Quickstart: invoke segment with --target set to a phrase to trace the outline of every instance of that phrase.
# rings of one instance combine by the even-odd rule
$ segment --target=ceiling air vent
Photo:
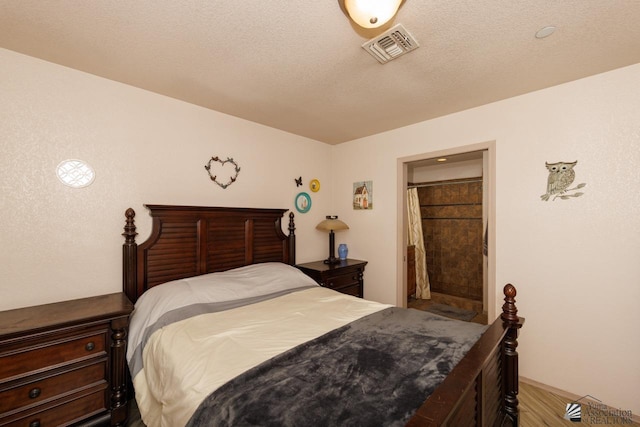
[[[398,24],[377,37],[366,42],[362,47],[382,64],[386,63],[420,47],[417,42],[401,24]]]

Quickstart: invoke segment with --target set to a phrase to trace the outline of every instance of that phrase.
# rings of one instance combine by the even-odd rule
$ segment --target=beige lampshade
[[[332,231],[337,231],[349,229],[348,225],[342,221],[336,218],[337,219],[326,219],[320,222],[316,227],[317,230],[328,232]]]
[[[402,1],[403,0],[344,0],[345,7],[350,17],[355,23],[364,28],[376,28],[381,26],[388,22],[396,13]]]

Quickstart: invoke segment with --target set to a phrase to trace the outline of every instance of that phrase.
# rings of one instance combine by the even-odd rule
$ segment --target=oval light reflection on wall
[[[82,160],[72,159],[62,161],[57,167],[56,172],[57,176],[63,184],[73,188],[82,188],[90,185],[95,180],[95,173],[92,167]]]

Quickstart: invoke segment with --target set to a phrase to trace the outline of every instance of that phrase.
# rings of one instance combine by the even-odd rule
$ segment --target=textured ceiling
[[[343,142],[640,62],[640,0],[406,0],[392,23],[375,32],[365,32],[350,23],[337,0],[146,0],[124,1],[98,0],[0,0],[0,47],[70,67],[331,144]],[[383,66],[361,48],[361,44],[396,23],[402,23],[420,44],[420,48]],[[556,32],[546,39],[535,39],[536,30],[548,25],[557,26]]]

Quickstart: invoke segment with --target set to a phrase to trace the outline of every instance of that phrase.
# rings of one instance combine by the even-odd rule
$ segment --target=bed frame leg
[[[504,325],[508,328],[504,342],[503,357],[503,373],[504,397],[503,408],[512,426],[519,426],[519,421],[518,400],[517,396],[519,391],[518,374],[518,364],[517,341],[519,330],[522,326],[524,319],[520,319],[517,315],[517,309],[515,303],[516,290],[513,285],[507,284],[504,288],[505,301],[502,307],[503,312],[501,316]]]

